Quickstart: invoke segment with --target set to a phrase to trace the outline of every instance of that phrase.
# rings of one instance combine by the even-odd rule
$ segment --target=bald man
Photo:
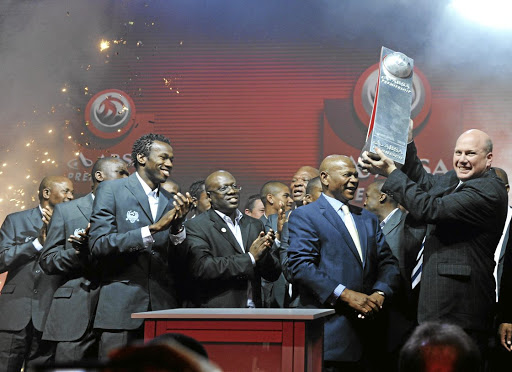
[[[261,199],[264,205],[265,211],[264,215],[261,219],[264,224],[267,222],[268,216],[279,213],[280,204],[285,211],[291,210],[293,205],[293,199],[291,198],[290,189],[288,186],[281,182],[277,181],[269,181],[264,184],[261,189],[260,194]]]
[[[377,149],[377,154],[364,153],[359,161],[360,168],[388,177],[381,190],[402,204],[416,220],[428,223],[424,248],[419,298],[418,319],[420,323],[428,321],[444,321],[459,325],[473,338],[485,358],[493,324],[495,301],[494,254],[502,233],[507,215],[507,192],[505,186],[491,167],[493,146],[490,137],[482,130],[472,129],[461,134],[456,143],[453,154],[453,169],[443,175],[433,175],[426,172],[417,154],[415,145],[412,141],[412,124],[406,160],[401,170],[381,151]]]
[[[290,188],[292,193],[292,197],[297,207],[302,206],[303,202],[306,192],[306,187],[309,181],[314,178],[319,176],[319,172],[316,168],[309,166],[301,166],[297,171],[292,178]]]
[[[44,274],[39,266],[38,259],[46,239],[48,225],[52,217],[54,208],[57,204],[73,200],[73,184],[68,178],[59,176],[50,176],[43,179],[39,187],[39,206],[29,210],[8,214],[0,230],[0,272],[8,272],[5,284],[0,295],[0,366],[2,371],[13,372],[19,372],[25,361],[25,369],[33,364],[45,363],[51,361],[54,351],[54,343],[42,340],[43,331],[53,295],[60,282],[59,277],[52,277]]]
[[[105,181],[128,177],[127,164],[120,158],[111,157],[98,159],[92,168],[92,192],[81,198],[56,206],[48,231],[48,235],[39,260],[41,267],[45,273],[61,279],[61,286],[56,290],[49,312],[43,335],[43,339],[57,342],[55,357],[56,362],[72,362],[84,359],[96,359],[98,343],[97,334],[93,332],[92,327],[99,291],[99,272],[96,264],[92,263],[88,248],[88,226],[93,206],[94,195],[99,184]]]
[[[358,173],[353,162],[348,157],[341,155],[331,155],[324,159],[320,167],[320,175],[323,193],[316,201],[296,209],[290,215],[288,225],[289,229],[288,270],[300,292],[300,306],[311,308],[335,308],[336,314],[326,320],[324,336],[324,371],[379,371],[380,354],[384,352],[383,341],[384,335],[381,311],[397,287],[399,279],[398,263],[385,240],[377,216],[359,207],[350,205],[358,188]]]
[[[187,235],[185,242],[188,254],[189,272],[192,277],[191,307],[231,308],[262,307],[261,290],[261,277],[274,282],[281,273],[278,255],[272,247],[274,236],[272,231],[265,234],[263,223],[259,220],[241,213],[238,209],[241,189],[233,175],[225,171],[216,171],[208,176],[205,181],[205,187],[212,208],[186,223]]]

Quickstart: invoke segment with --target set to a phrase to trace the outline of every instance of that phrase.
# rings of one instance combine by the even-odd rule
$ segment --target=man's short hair
[[[132,162],[135,168],[137,169],[139,165],[137,159],[137,154],[141,154],[148,157],[151,150],[151,146],[155,141],[159,141],[171,145],[170,139],[160,134],[149,133],[142,136],[135,141],[132,148]]]
[[[194,198],[197,200],[199,200],[200,196],[203,191],[205,191],[205,180],[199,180],[192,183],[189,188],[189,192],[192,198]]]
[[[272,194],[273,195],[280,191],[283,186],[287,188],[289,187],[285,184],[279,181],[267,181],[262,187],[260,193],[260,198],[264,206],[265,206],[269,203],[268,202],[266,198],[268,194]]]
[[[91,176],[93,183],[97,183],[98,182],[95,177],[95,173],[99,171],[102,171],[105,164],[112,161],[117,161],[124,162],[123,160],[118,157],[117,157],[111,156],[113,157],[107,157],[99,158],[94,164],[91,172]]]
[[[456,325],[436,322],[426,322],[417,327],[401,350],[399,360],[399,372],[415,372],[436,370],[438,369],[430,369],[435,365],[441,365],[444,367],[443,371],[452,372],[476,372],[480,370],[480,354],[476,345],[470,337],[465,333],[463,329]]]
[[[245,205],[244,211],[245,210],[247,210],[252,211],[255,206],[255,202],[260,199],[260,194],[254,194],[250,196],[249,197]]]
[[[306,187],[306,194],[311,194],[313,188],[317,187],[321,189],[322,187],[321,179],[320,176],[319,176],[312,178],[308,183]]]

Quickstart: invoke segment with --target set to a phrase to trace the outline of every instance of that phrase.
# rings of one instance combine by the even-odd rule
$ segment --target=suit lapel
[[[236,251],[240,253],[244,253],[238,243],[236,239],[227,225],[217,213],[213,209],[209,209],[206,213],[208,213],[211,221],[213,222],[213,226],[227,242],[229,242]]]
[[[251,228],[252,230],[252,225],[249,220],[250,219],[243,216],[240,221],[240,225],[242,234],[242,238],[244,245],[245,252],[248,252],[251,244],[253,243],[249,241],[249,235]]]
[[[158,221],[161,217],[166,209],[167,206],[169,202],[169,200],[165,194],[160,190],[159,193],[159,199],[157,212],[155,221]]]
[[[77,204],[77,207],[83,215],[85,219],[90,220],[90,219],[92,212],[92,205],[93,203],[92,194],[88,194],[82,198],[80,198]]]
[[[40,212],[39,206],[37,207],[32,209],[32,213],[30,215],[30,221],[34,227],[38,230],[43,226],[42,217],[41,210]]]
[[[344,223],[340,217],[334,209],[322,195],[317,201],[319,204],[320,212],[329,222],[340,234],[345,241],[346,244],[350,250],[354,255],[358,261],[362,264],[360,256],[349,232]],[[359,227],[356,222],[356,228],[360,229]],[[361,245],[363,241],[360,235]],[[364,258],[364,251],[363,256]]]
[[[129,192],[133,194],[135,198],[150,221],[153,221],[148,199],[147,195],[144,192],[144,190],[137,177],[134,172],[128,179],[128,181],[125,186],[129,191]]]

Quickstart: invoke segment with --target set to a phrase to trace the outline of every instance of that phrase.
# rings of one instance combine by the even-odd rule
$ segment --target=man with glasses
[[[205,188],[212,208],[186,223],[187,235],[186,241],[188,255],[189,271],[191,277],[191,306],[196,307],[230,308],[261,307],[261,277],[273,282],[279,277],[281,270],[277,253],[271,248],[274,242],[273,230],[266,233],[262,222],[238,211],[241,188],[231,174],[225,171],[217,171],[206,177]]]

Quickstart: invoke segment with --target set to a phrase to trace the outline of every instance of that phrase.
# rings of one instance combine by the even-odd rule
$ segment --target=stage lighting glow
[[[100,51],[102,51],[109,48],[110,46],[110,42],[106,40],[101,40],[100,45]]]
[[[451,7],[466,19],[476,22],[484,26],[499,29],[507,29],[512,30],[512,22],[510,22],[510,14],[512,11],[512,2],[509,0],[452,0]]]

